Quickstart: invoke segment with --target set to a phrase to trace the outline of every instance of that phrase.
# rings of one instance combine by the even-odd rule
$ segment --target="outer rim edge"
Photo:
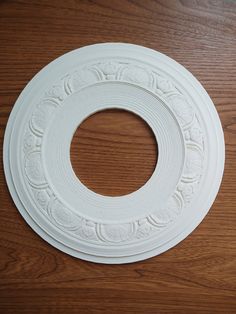
[[[38,226],[28,214],[21,203],[16,192],[11,178],[8,160],[9,154],[9,139],[14,121],[18,111],[19,104],[29,86],[30,86],[45,67],[38,72],[30,81],[23,90],[17,100],[13,108],[8,120],[4,136],[3,149],[3,159],[4,171],[9,191],[16,206],[22,216],[32,229],[42,238],[53,246],[62,251],[75,257],[81,258],[81,259],[97,263],[112,264],[118,264],[136,262],[158,255],[168,250],[176,245],[184,239],[195,230],[195,229],[201,222],[207,214],[215,199],[222,181],[225,161],[225,148],[223,131],[217,111],[211,99],[199,81],[183,66],[171,58],[155,50],[137,45],[120,43],[100,43],[102,44],[89,45],[78,49],[85,49],[92,46],[106,46],[111,45],[134,46],[145,50],[146,52],[148,49],[151,54],[155,53],[169,61],[174,62],[176,66],[180,69],[182,74],[191,78],[202,94],[207,102],[212,105],[212,110],[214,111],[215,119],[215,126],[220,135],[218,139],[218,153],[220,153],[218,160],[217,176],[219,179],[212,186],[209,196],[205,203],[204,210],[200,218],[196,219],[184,230],[175,238],[164,245],[161,249],[159,248],[140,254],[124,257],[113,258],[96,256],[80,252],[76,252],[68,247],[58,242],[52,238]],[[52,66],[53,65],[66,55],[75,53],[77,49],[75,49],[57,58],[48,65]]]

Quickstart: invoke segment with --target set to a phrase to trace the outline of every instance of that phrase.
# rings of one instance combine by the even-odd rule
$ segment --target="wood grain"
[[[99,265],[75,259],[53,248],[36,235],[24,222],[13,203],[7,189],[3,172],[2,159],[0,166],[0,313],[188,313],[236,313],[236,138],[236,2],[228,0],[206,1],[202,0],[156,1],[152,0],[142,1],[101,1],[49,0],[34,1],[29,0],[7,1],[0,1],[0,127],[1,149],[7,119],[14,103],[22,89],[35,73],[55,58],[70,50],[89,44],[108,41],[137,43],[160,51],[179,61],[198,78],[213,99],[221,119],[224,130],[226,146],[226,160],[224,177],[219,194],[211,210],[200,226],[184,241],[174,248],[159,256],[139,263],[124,265]],[[97,124],[89,127],[90,134],[95,137]],[[129,191],[131,184],[123,182],[122,192]],[[151,144],[149,136],[144,136],[142,142]],[[105,188],[107,180],[100,180],[99,186]],[[135,159],[133,168],[140,166],[140,158],[135,165]],[[146,171],[139,171],[140,180]],[[127,136],[127,140],[132,141],[132,136]],[[114,166],[120,166],[114,159]],[[132,118],[127,116],[126,121]]]
[[[111,109],[98,112],[85,120],[77,129],[72,140],[71,147],[71,160],[74,171],[83,184],[95,192],[103,195],[114,196],[126,195],[137,190],[145,184],[154,172],[157,163],[158,153],[157,143],[154,135],[151,129],[143,119],[133,113],[123,110]]]

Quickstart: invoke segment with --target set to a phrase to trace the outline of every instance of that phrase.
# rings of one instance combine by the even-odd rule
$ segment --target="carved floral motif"
[[[35,186],[40,186],[45,184],[46,182],[46,180],[44,174],[42,165],[41,154],[39,151],[36,151],[31,153],[26,157],[25,162],[25,172],[29,182]]]
[[[100,224],[98,228],[98,233],[100,237],[103,241],[106,241],[116,243],[123,242],[131,238],[132,238],[134,231],[134,225],[131,223],[126,223],[122,224]]]
[[[152,79],[152,77],[150,73],[145,69],[132,65],[123,69],[122,73],[121,74],[122,80],[127,81],[132,83],[136,83],[140,85],[145,86],[147,87],[151,85]]]
[[[119,63],[113,61],[109,61],[109,62],[102,63],[99,65],[99,69],[102,71],[104,76],[106,80],[115,80],[117,77],[118,72],[120,68],[121,67]]]
[[[40,209],[47,210],[50,201],[50,197],[46,189],[33,189],[32,187],[32,191],[34,195],[34,198],[37,204],[39,205]]]
[[[137,226],[136,237],[138,239],[144,238],[150,236],[150,235],[154,229],[154,228],[150,222],[149,222],[147,218],[143,218],[145,219],[141,219],[137,222]]]
[[[69,86],[70,84],[70,89],[74,92],[78,91],[85,86],[95,83],[99,80],[99,77],[95,70],[85,69],[84,69],[80,71],[75,71],[71,76],[68,82]]]
[[[45,99],[39,104],[37,106],[31,117],[30,126],[33,131],[35,131],[36,134],[43,134],[43,133],[45,130],[56,107],[56,103],[55,102],[51,100]]]
[[[201,174],[202,170],[202,166],[203,160],[202,152],[199,150],[197,146],[193,146],[193,145],[187,147],[186,158],[183,174],[184,178],[191,179],[191,180],[195,178],[197,179]]]
[[[192,106],[190,106],[188,102],[183,95],[173,95],[169,97],[168,96],[168,100],[171,105],[171,109],[173,110],[176,115],[179,122],[181,126],[185,127],[193,121],[194,117],[194,112]]]
[[[98,241],[98,235],[96,231],[96,223],[93,222],[85,219],[82,219],[80,223],[81,224],[78,224],[76,231],[75,229],[75,234],[79,236],[80,238],[89,240]]]

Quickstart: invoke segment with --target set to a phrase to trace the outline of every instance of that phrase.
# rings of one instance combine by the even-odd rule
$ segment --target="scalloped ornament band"
[[[44,239],[57,248],[73,256],[91,261],[105,263],[125,263],[138,261],[160,254],[178,243],[194,230],[208,212],[218,192],[224,169],[224,140],[220,121],[212,101],[200,83],[183,67],[168,57],[151,49],[129,44],[109,43],[88,46],[70,52],[50,63],[33,78],[20,95],[13,109],[8,122],[4,140],[4,168],[8,186],[13,199],[19,211],[31,227]],[[152,129],[158,142],[159,151],[158,164],[152,176],[144,186],[131,194],[119,197],[102,196],[86,188],[79,180],[73,171],[70,160],[70,144],[75,131],[82,121],[95,112],[111,108],[118,108],[130,111],[142,117]]]

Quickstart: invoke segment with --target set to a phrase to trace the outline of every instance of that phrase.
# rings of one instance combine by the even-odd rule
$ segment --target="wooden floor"
[[[124,265],[100,265],[78,260],[63,253],[50,246],[32,231],[19,214],[10,197],[4,177],[1,151],[0,174],[0,313],[146,313],[206,313],[236,313],[236,1],[175,0],[119,1],[34,0],[0,0],[0,150],[7,120],[14,103],[27,82],[44,66],[55,58],[75,48],[99,42],[129,42],[146,46],[163,52],[181,63],[199,79],[215,103],[223,125],[226,145],[226,161],[224,179],[218,196],[210,212],[201,224],[189,237],[174,248],[161,255],[139,263]],[[143,184],[151,174],[156,162],[157,147],[151,131],[140,119],[128,113],[111,111],[89,118],[77,132],[71,146],[72,165],[85,184],[103,194],[117,195],[128,193]],[[106,163],[100,160],[105,144],[113,142],[117,143],[108,147],[110,153],[106,153]],[[130,133],[130,125],[136,125],[137,133]],[[134,144],[126,145],[123,138]],[[148,150],[142,154],[142,145]],[[115,179],[114,173],[120,175]]]

